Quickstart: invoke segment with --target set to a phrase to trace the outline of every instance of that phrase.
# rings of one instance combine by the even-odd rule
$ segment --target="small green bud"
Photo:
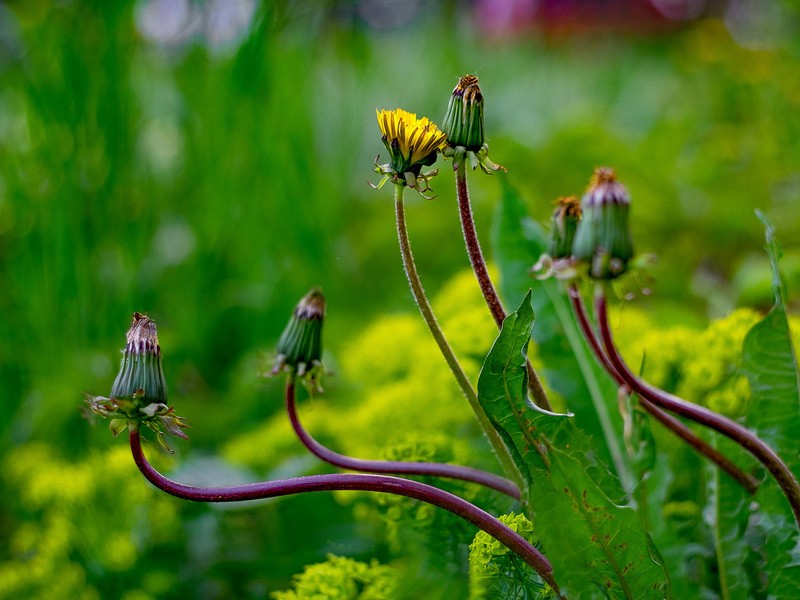
[[[156,324],[148,316],[135,312],[126,337],[127,341],[119,372],[112,386],[111,397],[87,396],[86,401],[91,412],[111,420],[110,427],[115,436],[127,428],[135,429],[143,424],[158,433],[158,440],[165,449],[170,450],[163,439],[166,432],[182,438],[187,438],[182,429],[188,427],[184,419],[176,414],[173,408],[167,406],[167,385],[163,371],[161,349],[158,341]]]
[[[443,122],[442,130],[447,136],[447,144],[453,147],[462,146],[469,150],[476,152],[480,150],[484,143],[483,97],[479,85],[478,78],[472,74],[461,77],[450,98]]]
[[[301,377],[315,390],[319,390],[318,379],[324,369],[321,362],[322,352],[322,332],[325,309],[325,299],[320,289],[314,288],[307,293],[299,302],[295,308],[289,322],[280,337],[277,346],[277,355],[275,363],[270,375],[275,375],[281,372],[287,372]]]
[[[573,257],[588,264],[590,277],[594,279],[610,280],[620,276],[627,271],[628,263],[633,256],[633,244],[629,224],[630,199],[626,190],[617,180],[613,169],[605,168],[597,168],[594,173],[592,180],[582,199],[582,218],[577,228],[573,242]]]
[[[575,196],[568,197],[560,197],[556,202],[556,206],[551,217],[551,228],[548,243],[548,253],[552,259],[571,258],[573,241],[582,213],[579,199]]]

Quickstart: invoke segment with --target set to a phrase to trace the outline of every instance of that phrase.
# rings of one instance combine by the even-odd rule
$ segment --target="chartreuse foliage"
[[[542,582],[538,575],[526,566],[523,561],[500,542],[482,531],[477,533],[470,547],[470,600],[532,600],[552,597],[552,590]],[[511,513],[500,517],[501,521],[532,543],[536,542],[533,525],[524,515]]]
[[[307,566],[301,574],[295,576],[291,590],[271,593],[273,600],[390,600],[395,597],[396,581],[396,574],[393,568],[373,561],[368,564],[344,557],[329,555],[326,562]]]
[[[534,317],[529,292],[516,312],[507,316],[500,334],[486,359],[478,381],[479,398],[493,425],[509,446],[528,487],[526,505],[537,535],[553,565],[555,576],[566,596],[573,598],[595,598],[602,594],[617,598],[662,598],[669,594],[669,581],[661,559],[635,510],[613,503],[593,479],[599,471],[592,462],[588,441],[570,420],[543,414],[530,408],[526,401],[527,376],[525,363]]]

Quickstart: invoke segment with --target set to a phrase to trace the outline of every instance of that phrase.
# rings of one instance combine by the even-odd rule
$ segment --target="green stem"
[[[455,174],[459,212],[463,235],[472,267],[487,305],[498,328],[502,327],[506,314],[499,296],[488,272],[478,238],[470,202],[467,180],[465,161],[461,162]],[[527,360],[528,388],[533,402],[542,409],[552,411],[551,406],[541,383],[529,360]]]
[[[507,475],[511,477],[526,498],[527,493],[522,476],[515,465],[509,452],[489,420],[478,399],[477,393],[453,352],[435,316],[425,293],[414,262],[406,223],[403,199],[403,186],[395,184],[395,209],[398,237],[404,268],[413,296],[430,331],[458,384],[463,394],[467,399]]]

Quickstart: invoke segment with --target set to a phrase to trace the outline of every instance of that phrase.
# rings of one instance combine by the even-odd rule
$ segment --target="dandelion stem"
[[[132,430],[129,437],[132,454],[136,465],[148,481],[161,490],[176,497],[197,502],[229,502],[262,499],[311,492],[348,490],[390,493],[416,499],[444,509],[469,522],[496,538],[528,563],[553,589],[558,590],[552,574],[552,568],[546,557],[526,540],[494,517],[463,499],[432,486],[409,480],[389,476],[361,474],[335,474],[315,475],[233,486],[205,487],[190,486],[173,481],[158,472],[147,460],[143,452],[139,430]]]
[[[413,257],[406,223],[403,199],[403,187],[395,184],[395,211],[398,237],[404,268],[413,296],[428,327],[462,392],[467,399],[507,475],[511,476],[518,488],[525,493],[522,476],[512,459],[509,451],[490,422],[478,399],[477,393],[454,354],[435,316],[422,286]]]
[[[488,272],[478,238],[469,196],[466,169],[466,161],[462,161],[455,173],[459,212],[463,235],[471,264],[486,303],[498,328],[502,328],[502,323],[506,317],[506,313]],[[528,359],[526,365],[528,376],[528,389],[534,403],[541,408],[550,411],[552,409],[538,376]]]
[[[519,490],[510,480],[488,472],[460,465],[423,462],[408,462],[359,459],[334,452],[320,443],[304,428],[299,419],[296,404],[296,387],[293,377],[288,377],[285,391],[287,411],[293,428],[298,437],[310,452],[322,460],[336,466],[350,470],[373,473],[388,473],[402,475],[423,475],[458,479],[475,483],[494,489],[519,500],[520,494]]]
[[[758,460],[770,472],[789,502],[796,521],[800,526],[800,485],[790,469],[770,447],[752,432],[736,422],[706,408],[689,402],[650,385],[639,379],[626,365],[614,344],[608,320],[605,293],[599,293],[595,300],[596,311],[602,342],[610,362],[631,390],[657,406],[706,426],[726,436],[738,444]]]
[[[679,420],[660,408],[645,397],[639,396],[639,402],[642,407],[664,426],[695,449],[700,454],[706,457],[731,476],[751,495],[756,493],[759,485],[757,480],[752,476],[744,472],[720,452],[697,435]],[[620,386],[628,387],[626,383],[603,350],[595,332],[591,325],[579,290],[574,285],[569,288],[570,299],[579,324],[586,340],[593,351],[596,357],[604,368]]]

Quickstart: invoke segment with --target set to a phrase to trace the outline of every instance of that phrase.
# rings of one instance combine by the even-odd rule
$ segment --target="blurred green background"
[[[439,121],[459,75],[475,73],[481,78],[492,158],[508,167],[508,174],[471,177],[477,225],[487,241],[502,177],[523,193],[535,218],[546,220],[556,196],[582,192],[595,165],[614,166],[634,197],[633,226],[638,248],[660,256],[646,284],[655,295],[638,301],[662,322],[703,323],[740,305],[769,306],[769,275],[761,252],[763,233],[753,209],[762,209],[775,224],[785,251],[785,273],[796,294],[800,270],[800,14],[788,0],[753,11],[744,2],[686,2],[701,9],[672,21],[636,2],[617,2],[620,17],[592,20],[592,12],[553,13],[539,23],[532,2],[464,2],[119,1],[99,2],[20,0],[0,2],[0,447],[5,493],[0,501],[0,597],[260,597],[287,586],[292,573],[336,550],[363,558],[390,552],[370,519],[354,520],[352,505],[332,497],[292,498],[268,508],[224,511],[181,503],[150,491],[102,422],[93,428],[80,416],[81,393],[108,394],[132,311],[146,312],[158,322],[172,402],[194,427],[169,468],[187,465],[228,478],[261,476],[280,465],[290,473],[316,468],[285,432],[276,448],[258,427],[281,417],[281,385],[258,378],[294,304],[312,285],[322,285],[329,302],[326,336],[333,399],[367,394],[373,373],[346,367],[344,356],[376,348],[358,337],[380,314],[415,314],[396,248],[390,192],[370,190],[372,160],[382,150],[373,110],[400,107]],[[434,202],[409,197],[409,221],[420,272],[434,295],[466,266],[448,165],[442,165]],[[232,467],[235,452],[269,456],[254,472]],[[373,445],[352,443],[363,453],[380,452],[380,435]],[[344,444],[348,431],[330,434]]]

